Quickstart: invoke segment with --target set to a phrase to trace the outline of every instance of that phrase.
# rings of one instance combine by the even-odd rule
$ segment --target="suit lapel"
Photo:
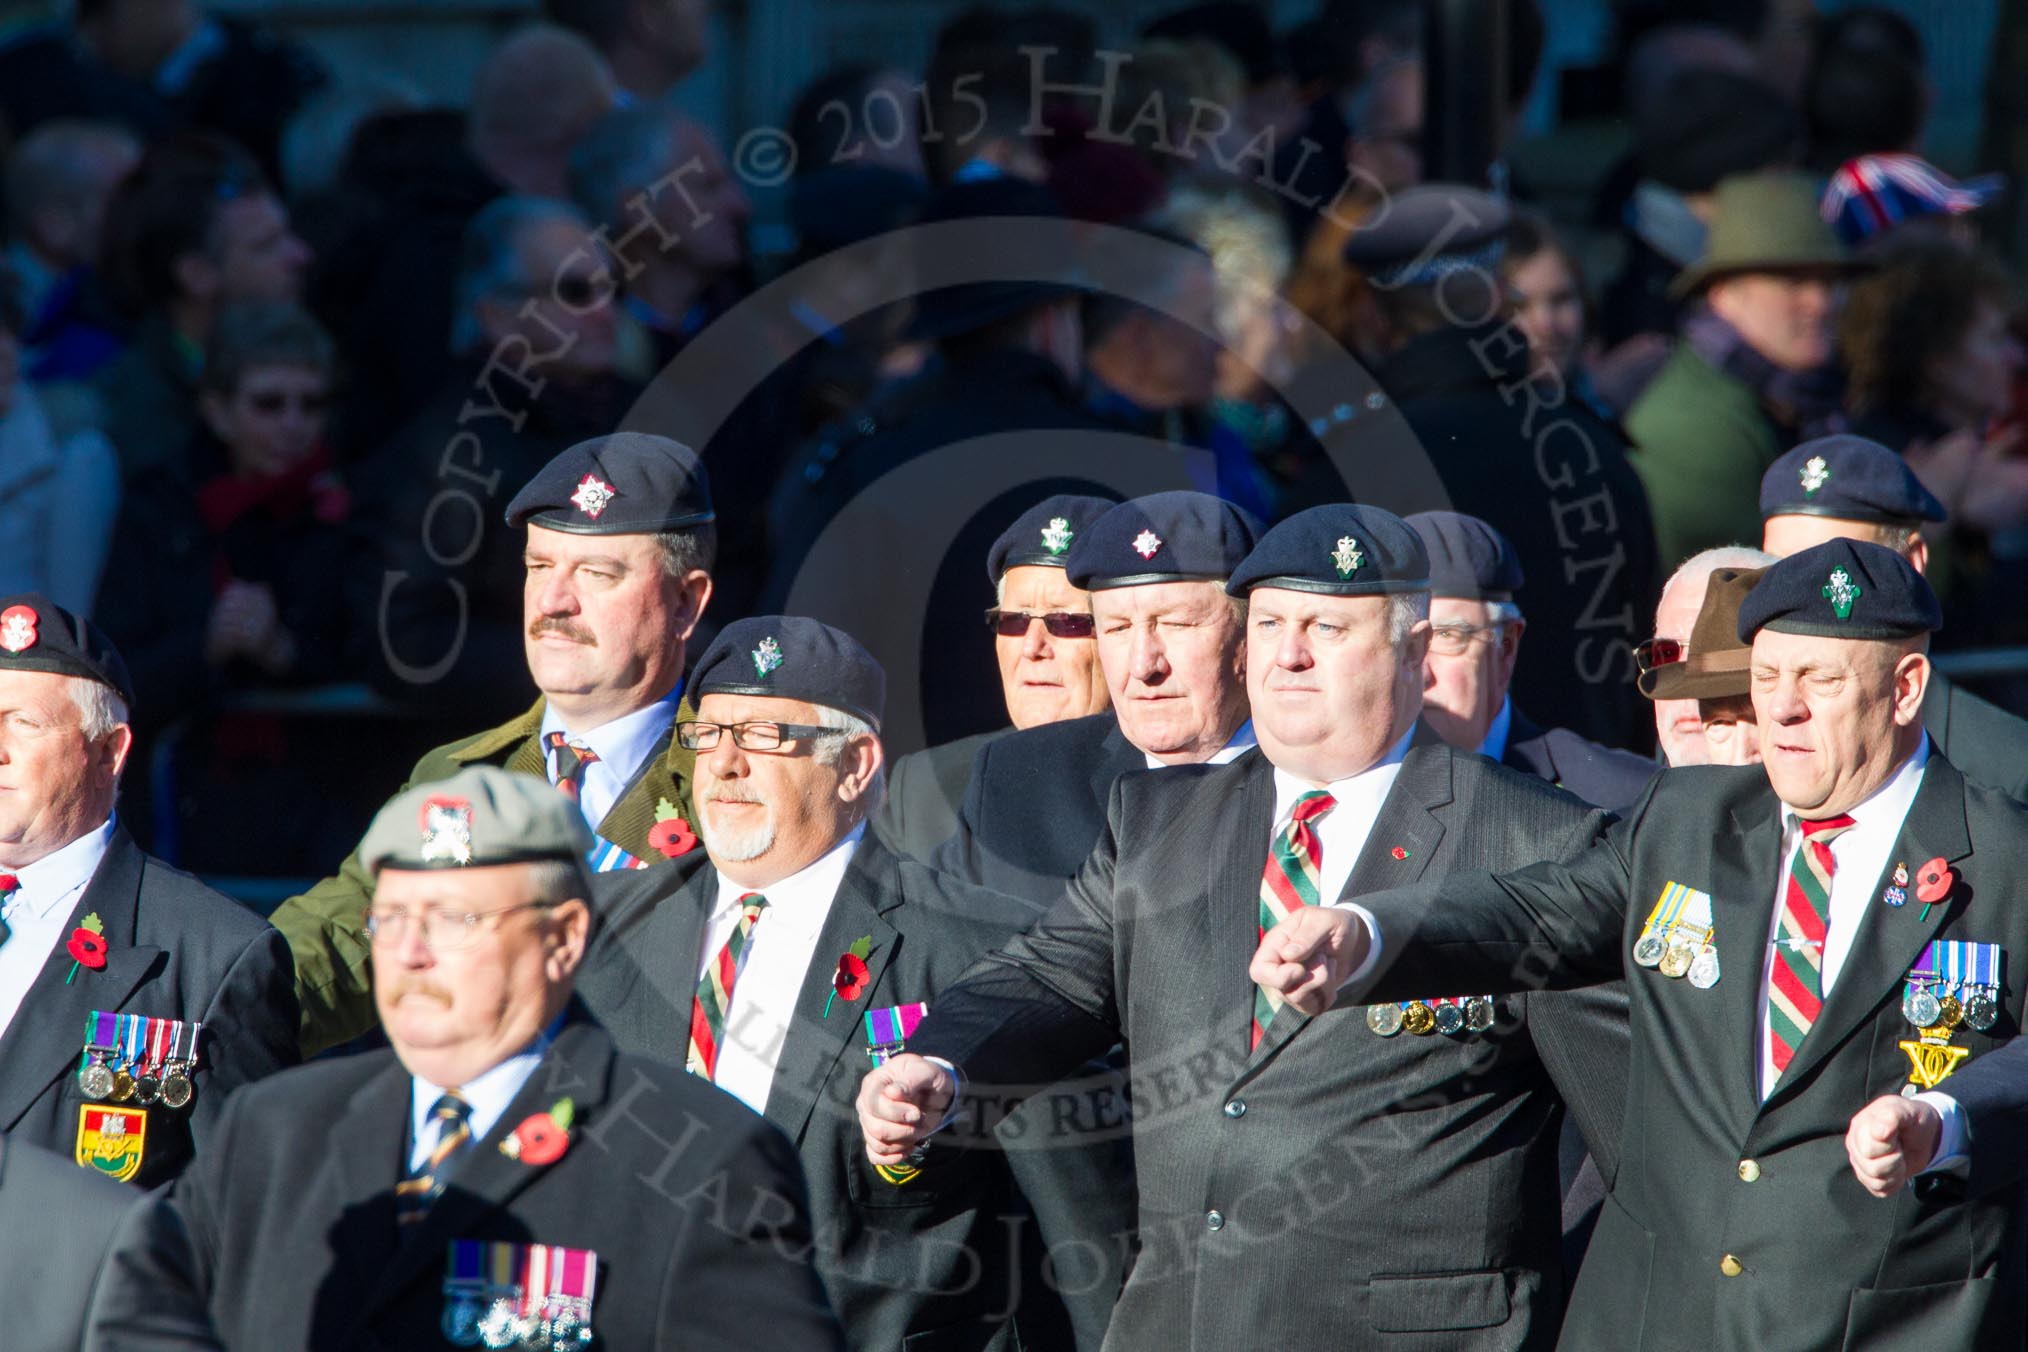
[[[76,1070],[84,1043],[87,1017],[95,1010],[117,1011],[163,958],[159,947],[136,944],[138,896],[145,857],[123,828],[116,828],[98,867],[64,920],[58,939],[0,1041],[0,1129],[12,1129],[55,1080]],[[76,968],[67,950],[67,939],[89,913],[100,918],[107,947],[106,964],[102,969]]]
[[[341,1213],[356,1216],[356,1233],[376,1242],[371,1248],[358,1244],[336,1246],[339,1259],[351,1272],[351,1289],[364,1294],[381,1283],[383,1257],[395,1249],[398,1240],[392,1188],[405,1171],[409,1137],[412,1078],[392,1053],[384,1053],[388,1066],[356,1092],[330,1138],[344,1145],[326,1155],[338,1177]]]
[[[1713,842],[1711,872],[1708,878],[1679,877],[1666,880],[1710,891],[1714,937],[1722,977],[1709,991],[1690,990],[1689,995],[1706,997],[1716,1010],[1718,1024],[1709,1045],[1723,1049],[1726,1091],[1748,1119],[1759,1107],[1761,989],[1773,919],[1771,908],[1780,867],[1781,809],[1770,787],[1763,786],[1732,814],[1735,829]],[[1658,897],[1634,898],[1643,921]]]
[[[672,893],[639,898],[640,908],[613,918],[610,929],[598,939],[602,949],[623,952],[625,962],[604,961],[603,968],[619,967],[620,974],[608,992],[614,1008],[598,1005],[601,1018],[616,1031],[628,1029],[640,1040],[630,1044],[671,1049],[663,1058],[680,1064],[686,1055],[689,1022],[711,911],[716,899],[717,873],[708,866],[699,868]]]
[[[659,803],[665,799],[687,820],[693,820],[690,790],[695,754],[677,744],[673,722],[664,753],[651,757],[599,824],[597,834],[654,865],[663,857],[648,844],[648,837],[656,822]],[[680,722],[694,718],[696,713],[687,701],[680,701],[674,720]]]
[[[799,1144],[835,1065],[857,1041],[863,1014],[871,1006],[927,999],[929,992],[893,989],[882,979],[895,958],[900,936],[887,916],[904,902],[895,857],[868,834],[861,840],[834,897],[812,953],[771,1085],[764,1115]],[[840,957],[860,938],[870,939],[867,987],[856,1000],[830,999]]]
[[[1908,904],[1897,908],[1877,903],[1896,861],[1906,862],[1912,874],[1925,861],[1940,856],[1954,865],[1971,854],[1961,775],[1934,750],[1882,876],[1874,879],[1852,945],[1817,1018],[1765,1106],[1772,1106],[1807,1080],[1809,1072],[1835,1052],[1858,1026],[1873,1016],[1884,1002],[1898,996],[1903,976],[1915,964],[1925,946],[1964,905],[1957,897],[1925,909],[1911,894]]]
[[[401,1231],[392,1254],[361,1308],[365,1320],[395,1301],[417,1276],[442,1263],[450,1240],[474,1237],[492,1214],[504,1209],[541,1176],[562,1163],[535,1165],[503,1156],[498,1145],[528,1117],[551,1108],[561,1097],[571,1097],[579,1123],[593,1120],[609,1091],[614,1050],[608,1035],[593,1022],[573,1016],[493,1127],[468,1149],[449,1176],[443,1193],[424,1218]],[[390,1191],[399,1174],[385,1176],[380,1185]],[[544,1243],[541,1235],[529,1235],[526,1242]],[[398,1150],[395,1169],[402,1165]]]

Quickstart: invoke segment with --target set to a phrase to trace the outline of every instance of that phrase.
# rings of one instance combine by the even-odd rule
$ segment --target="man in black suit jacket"
[[[1257,541],[1257,527],[1239,508],[1206,494],[1179,491],[1154,494],[1113,507],[1071,544],[1064,563],[1069,583],[1088,592],[1098,632],[1098,653],[1113,712],[1020,731],[981,748],[955,832],[931,861],[939,870],[1032,904],[1030,916],[1053,902],[1087,858],[1102,833],[1113,780],[1131,771],[1236,758],[1254,743],[1246,702],[1242,607],[1223,593],[1224,582]]]
[[[601,891],[602,929],[579,989],[622,1046],[663,1057],[687,1046],[687,1063],[779,1126],[799,1147],[816,1198],[817,1263],[855,1349],[1071,1347],[1058,1291],[1025,1282],[1016,1265],[1035,1229],[998,1142],[985,1134],[965,1148],[940,1146],[900,1175],[884,1177],[865,1160],[850,1103],[875,1042],[903,1042],[913,1027],[912,1005],[935,1004],[966,967],[1010,933],[1007,902],[938,876],[865,837],[864,820],[878,781],[884,679],[878,665],[849,637],[809,619],[761,616],[728,625],[691,675],[700,719],[678,730],[697,745],[699,819],[710,865],[686,877],[611,878]],[[1066,1294],[1084,1295],[1101,1330],[1119,1271],[1067,1248],[1059,1265]],[[1048,1165],[1051,1140],[1016,1141]],[[1094,1242],[1116,1243],[1096,1217]]]
[[[78,1168],[70,1157],[0,1134],[0,1307],[8,1310],[6,1344],[11,1352],[73,1352],[80,1344],[94,1284],[118,1225],[137,1198],[131,1190]]]
[[[1924,529],[1945,524],[1948,510],[1919,480],[1901,455],[1881,444],[1856,435],[1840,434],[1802,443],[1776,461],[1763,476],[1760,498],[1764,549],[1780,557],[1837,537],[1862,540],[1897,549],[1918,572],[1926,572],[1930,552]],[[1936,748],[1970,779],[2028,802],[2028,721],[1960,688],[1932,669],[1922,708],[1923,724]]]
[[[1519,559],[1507,538],[1481,519],[1449,511],[1426,511],[1405,518],[1421,539],[1431,559],[1431,636],[1424,695],[1424,721],[1451,746],[1486,756],[1565,788],[1588,803],[1619,813],[1636,801],[1659,767],[1650,759],[1595,743],[1566,728],[1541,729],[1515,705],[1509,693],[1527,624],[1513,596],[1526,582]]]
[[[1248,685],[1262,746],[1234,763],[1123,777],[1113,789],[1104,838],[1067,895],[1035,927],[983,961],[930,1012],[913,1051],[869,1073],[858,1099],[870,1159],[899,1159],[943,1122],[961,1078],[964,1102],[1013,1094],[1124,1036],[1133,1075],[1142,1247],[1108,1332],[1108,1350],[1378,1347],[1390,1335],[1441,1348],[1546,1347],[1561,1307],[1556,1144],[1564,1098],[1582,1113],[1595,1150],[1610,1168],[1624,1097],[1594,1073],[1592,1054],[1624,1035],[1621,1009],[1597,997],[1527,997],[1495,1005],[1444,974],[1431,974],[1418,1002],[1310,1021],[1265,1007],[1244,969],[1267,908],[1354,896],[1415,876],[1439,876],[1493,859],[1531,860],[1589,840],[1605,819],[1554,788],[1417,735],[1429,564],[1417,536],[1396,517],[1369,507],[1312,508],[1271,530],[1230,582],[1234,595],[1250,595]]]
[[[811,1266],[808,1199],[794,1152],[781,1134],[721,1095],[664,1065],[622,1053],[570,994],[590,928],[585,860],[592,837],[574,803],[534,777],[483,766],[399,794],[377,815],[360,852],[374,882],[375,996],[392,1049],[307,1065],[234,1096],[200,1165],[131,1219],[94,1302],[93,1346],[115,1350],[206,1346],[207,1331],[225,1349],[469,1346],[504,1333],[575,1346],[564,1320],[589,1328],[603,1347],[751,1348],[757,1319],[766,1319],[771,1346],[838,1352],[843,1340]]]
[[[294,1062],[296,1009],[291,961],[281,937],[257,915],[143,853],[113,815],[119,780],[133,742],[127,712],[131,697],[124,663],[103,633],[37,594],[0,598],[0,748],[8,791],[0,807],[0,1033],[0,1131],[58,1152],[116,1179],[147,1188],[175,1177],[192,1158],[195,1139],[212,1130],[228,1092]],[[109,1033],[88,1071],[85,1054],[95,1028]]]
[[[1635,811],[1576,859],[1494,876],[1475,873],[1364,900],[1369,914],[1297,914],[1264,939],[1253,974],[1302,1009],[1320,1009],[1347,981],[1363,1000],[1418,988],[1436,973],[1468,973],[1476,983],[1569,985],[1627,975],[1633,998],[1633,1070],[1624,1156],[1565,1326],[1571,1347],[1811,1349],[1914,1345],[2018,1348],[2028,1330],[2023,1165],[2012,1123],[2028,1110],[2028,1085],[2008,1074],[1970,1133],[1952,1091],[1955,1066],[2008,1044],[2024,1014],[2020,983],[2005,976],[2028,941],[2028,919],[2006,886],[2028,859],[2028,813],[2000,793],[1972,786],[1928,741],[1919,718],[1937,601],[1906,559],[1882,546],[1834,539],[1769,567],[1740,609],[1739,633],[1752,641],[1752,681],[1765,766],[1700,768],[1663,775]],[[1891,1138],[1908,1171],[1946,1176],[1884,1204],[1851,1176],[1861,1137]]]
[[[987,575],[994,592],[994,606],[986,612],[1010,728],[981,733],[899,757],[888,768],[887,794],[869,823],[876,838],[897,852],[925,861],[957,830],[959,809],[980,749],[1010,732],[1081,717],[1105,710],[1110,700],[1097,659],[1089,594],[1067,581],[1064,559],[1071,545],[1114,502],[1089,495],[1056,494],[1039,501],[997,538],[987,556]]]

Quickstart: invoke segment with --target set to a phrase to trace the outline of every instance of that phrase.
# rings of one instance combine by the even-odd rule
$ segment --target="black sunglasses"
[[[1633,649],[1639,672],[1645,673],[1661,666],[1674,664],[1684,660],[1683,644],[1676,639],[1654,637],[1636,644]]]
[[[1015,610],[1005,610],[995,607],[985,611],[986,623],[998,636],[1016,638],[1025,636],[1032,620],[1041,620],[1048,634],[1056,638],[1090,638],[1095,633],[1095,620],[1090,614],[1055,612],[1036,614]]]
[[[263,391],[249,397],[249,402],[256,411],[266,415],[277,415],[292,404],[298,412],[315,415],[325,413],[329,400],[327,394],[321,392],[293,396],[281,391]]]

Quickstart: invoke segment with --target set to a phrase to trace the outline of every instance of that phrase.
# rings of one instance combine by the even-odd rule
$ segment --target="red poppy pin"
[[[1409,857],[1409,851],[1403,847],[1398,845],[1393,847],[1390,852],[1393,859],[1397,861],[1406,861]]]
[[[823,1017],[828,1018],[833,1000],[841,996],[849,1001],[856,1001],[863,995],[870,982],[870,971],[866,959],[871,950],[871,935],[857,939],[840,958],[832,980],[833,989],[826,1002]]]
[[[500,1145],[501,1154],[533,1167],[548,1165],[562,1158],[569,1146],[569,1130],[574,1120],[574,1102],[567,1097],[560,1100],[547,1111],[534,1114],[523,1120]]]
[[[1953,872],[1945,858],[1938,856],[1923,864],[1917,872],[1915,894],[1918,900],[1928,904],[1943,900],[1949,894],[1953,881]]]
[[[677,858],[697,847],[698,838],[691,827],[672,803],[664,798],[657,801],[656,822],[651,829],[648,839],[650,846],[667,858]]]
[[[95,912],[87,914],[81,925],[75,929],[66,944],[66,951],[74,959],[73,966],[66,979],[66,986],[72,983],[80,967],[96,971],[104,968],[107,962],[108,946],[100,919]]]

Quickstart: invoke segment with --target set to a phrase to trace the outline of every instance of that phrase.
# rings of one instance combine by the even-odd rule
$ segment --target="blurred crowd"
[[[4,591],[38,590],[103,624],[131,662],[142,741],[245,692],[362,681],[386,700],[478,728],[526,708],[520,536],[499,523],[508,498],[563,447],[622,426],[670,432],[701,450],[719,512],[720,557],[707,629],[788,604],[825,529],[877,480],[943,446],[1004,431],[1107,430],[1176,448],[1177,479],[1270,521],[1359,491],[1357,466],[1395,455],[1372,410],[1406,422],[1449,501],[1500,528],[1525,558],[1533,641],[1514,688],[1539,718],[1636,752],[1653,750],[1653,720],[1633,681],[1665,577],[1700,550],[1759,541],[1762,474],[1799,441],[1850,430],[1897,450],[1949,517],[1923,526],[1949,647],[2028,643],[2028,450],[2021,424],[2023,317],[2010,267],[1981,243],[1982,212],[2006,185],[1952,177],[1920,157],[1935,89],[1919,32],[1893,9],[1696,0],[1623,2],[1589,108],[1567,101],[1565,154],[1592,157],[1588,202],[1535,189],[1523,153],[1492,167],[1513,214],[1490,258],[1503,291],[1466,322],[1391,279],[1377,237],[1392,199],[1429,179],[1421,142],[1433,90],[1416,0],[1329,0],[1288,31],[1239,0],[1180,8],[1108,51],[1093,20],[1065,9],[973,7],[949,19],[921,72],[856,63],[823,71],[781,115],[794,167],[778,198],[794,247],[757,256],[752,183],[727,162],[727,136],[680,112],[670,92],[710,60],[708,0],[557,0],[491,50],[462,107],[429,106],[396,84],[339,83],[302,44],[183,0],[79,0],[68,19],[0,48],[6,264],[0,304],[0,508],[11,528]],[[1016,216],[1124,232],[1139,273],[1132,298],[1078,276],[950,286],[909,301],[863,250],[902,226]],[[990,655],[977,640],[983,547],[1042,492],[1090,487],[1052,469],[1007,501],[954,504],[949,562],[925,585],[921,746],[1003,723]],[[1535,0],[1512,0],[1503,69],[1509,139],[1537,82],[1546,33]],[[1585,483],[1550,473],[1522,391],[1583,428]],[[225,741],[211,755],[288,762],[275,747]],[[1524,339],[1486,360],[1491,332]]]

